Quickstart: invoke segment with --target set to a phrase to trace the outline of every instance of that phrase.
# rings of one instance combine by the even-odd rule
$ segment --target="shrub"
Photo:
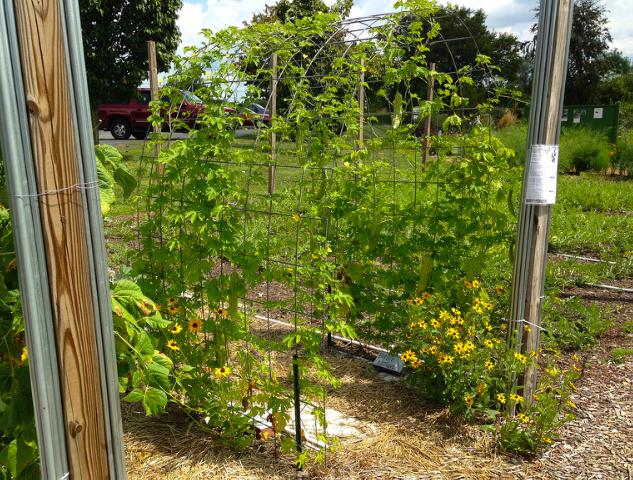
[[[541,355],[538,351],[528,355],[515,352],[506,342],[506,322],[502,317],[504,309],[494,304],[501,304],[506,290],[500,286],[489,292],[476,280],[464,280],[463,286],[457,286],[449,295],[445,290],[434,294],[423,293],[407,301],[409,325],[402,336],[403,340],[399,348],[401,358],[410,370],[410,382],[439,402],[449,404],[451,411],[472,419],[484,419],[489,422],[486,428],[497,433],[500,445],[505,449],[522,453],[534,452],[541,446],[551,442],[555,431],[563,424],[574,417],[569,411],[575,407],[569,400],[579,368],[575,363],[570,371],[564,372],[551,364],[546,364],[532,402],[528,404],[522,395],[521,387],[515,385],[515,379],[523,373],[528,365],[536,365]]]
[[[518,117],[514,112],[510,111],[506,111],[497,122],[497,128],[501,130],[507,127],[515,125],[518,121]]]
[[[561,135],[560,146],[559,171],[566,173],[578,173],[589,170],[598,171],[605,171],[610,166],[611,162],[609,154],[610,148],[607,140],[601,133],[582,128],[570,128],[564,130]]]
[[[613,153],[612,162],[614,167],[622,174],[626,173],[631,174],[633,171],[633,132],[628,132],[620,137]]]
[[[496,132],[496,136],[500,139],[505,146],[511,149],[515,152],[514,159],[514,165],[520,165],[524,164],[527,145],[527,124],[523,122],[519,123],[513,124]]]
[[[547,297],[544,307],[544,315],[547,328],[544,332],[545,337],[551,344],[555,344],[564,349],[574,350],[595,344],[596,340],[611,326],[611,322],[603,317],[602,311],[598,305],[592,304],[587,305],[580,298],[574,297],[566,299],[552,298]]]

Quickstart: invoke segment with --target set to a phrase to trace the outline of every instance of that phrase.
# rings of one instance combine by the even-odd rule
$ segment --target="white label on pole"
[[[558,145],[532,145],[530,149],[530,160],[525,203],[537,205],[550,205],[555,203],[557,187],[557,177],[558,169],[559,149]]]
[[[602,119],[603,117],[603,108],[594,108],[593,117],[595,119]]]

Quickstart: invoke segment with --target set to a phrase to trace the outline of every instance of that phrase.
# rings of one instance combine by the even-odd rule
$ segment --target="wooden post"
[[[274,126],[274,122],[277,112],[277,100],[278,78],[278,54],[274,52],[272,58],[271,98],[270,99],[271,109],[270,113],[271,119],[271,125]],[[270,136],[271,150],[271,165],[269,166],[268,179],[268,191],[270,195],[274,194],[275,190],[276,162],[277,164],[277,138],[275,130],[271,130]]]
[[[358,96],[360,113],[359,120],[359,139],[358,148],[362,148],[364,144],[365,111],[365,62],[364,58],[361,58],[360,71],[360,79],[359,92]]]
[[[429,114],[425,121],[425,128],[423,144],[423,164],[426,164],[428,160],[429,148],[429,141],[431,133],[432,112],[429,112]],[[434,98],[434,77],[432,72],[434,72],[436,67],[436,63],[431,63],[429,70],[430,70],[428,82],[427,93],[427,101],[432,102]]]
[[[57,350],[57,365],[59,372],[68,466],[71,479],[104,479],[116,477],[109,462],[109,455],[119,447],[107,443],[113,436],[106,431],[108,401],[101,355],[104,349],[97,340],[99,325],[104,319],[99,317],[95,306],[99,304],[93,290],[92,245],[88,228],[92,221],[87,219],[86,190],[98,188],[97,177],[84,179],[76,135],[77,128],[69,78],[69,63],[63,13],[60,0],[45,0],[38,2],[15,0],[15,17],[25,94],[29,117],[30,140],[36,183],[34,196],[27,200],[39,203],[44,256],[46,260]],[[26,323],[42,320],[26,317]]]
[[[154,101],[158,100],[158,84],[157,67],[156,46],[155,41],[151,40],[147,42],[149,66],[149,77],[150,85],[151,101]],[[159,145],[158,143],[154,143],[153,148],[153,154],[154,158],[158,158],[159,149]],[[160,126],[153,126],[153,132],[160,135],[161,131]],[[153,139],[157,142],[159,137],[156,135],[157,138]]]
[[[538,204],[528,199],[528,184],[532,170],[531,166],[534,154],[543,146],[558,146],[560,131],[560,119],[562,111],[573,8],[572,0],[541,0],[538,35],[528,136],[529,144],[526,158],[513,278],[510,329],[510,341],[514,343],[516,349],[528,356],[539,348],[542,317],[542,306],[547,249],[551,211],[551,204],[548,200]],[[531,403],[536,386],[536,367],[530,364],[523,377],[523,395],[527,404]]]

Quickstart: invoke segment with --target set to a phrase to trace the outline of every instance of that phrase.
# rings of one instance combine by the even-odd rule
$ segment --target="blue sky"
[[[226,26],[239,25],[245,20],[250,19],[253,13],[263,10],[266,3],[272,4],[275,0],[184,0],[184,6],[180,13],[178,22],[182,35],[182,45],[190,45],[198,43],[196,34],[203,28],[219,29]],[[499,31],[515,33],[521,40],[530,39],[529,29],[533,22],[534,10],[539,0],[452,0],[452,3],[475,9],[482,9],[487,13],[489,27]],[[609,12],[609,28],[613,38],[613,47],[617,48],[633,59],[633,0],[604,0],[603,2]],[[393,0],[356,0],[352,13],[353,17],[392,11]],[[324,0],[330,5],[334,0]]]

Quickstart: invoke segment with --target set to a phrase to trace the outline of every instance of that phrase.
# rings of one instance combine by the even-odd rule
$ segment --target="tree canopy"
[[[607,25],[608,21],[606,7],[598,0],[577,0],[574,8],[565,96],[565,104],[576,104],[591,103],[597,100],[598,87],[602,81],[611,78],[615,75],[625,73],[630,67],[628,60],[617,50],[612,50],[610,46],[612,38]],[[536,40],[536,34],[531,48],[528,48],[528,56],[533,58],[533,46]],[[534,24],[531,31],[537,34],[538,24]]]
[[[165,71],[169,66],[180,40],[180,33],[176,25],[178,12],[182,6],[182,0],[80,0],[81,20],[88,85],[92,109],[102,102],[127,101],[134,93],[136,88],[147,78],[148,66],[147,41],[153,39],[156,43],[158,66],[160,71]]]

